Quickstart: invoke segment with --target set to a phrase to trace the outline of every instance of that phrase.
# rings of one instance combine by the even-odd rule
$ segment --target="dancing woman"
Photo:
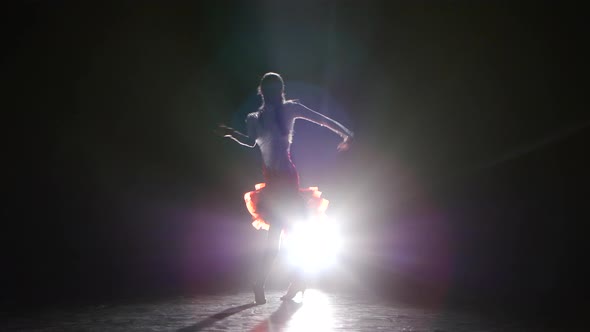
[[[275,258],[279,250],[282,231],[290,226],[290,220],[297,217],[304,217],[312,213],[323,213],[329,203],[322,198],[316,188],[300,189],[298,173],[290,157],[290,147],[292,143],[294,120],[303,119],[327,128],[341,136],[343,140],[337,147],[340,152],[348,149],[353,136],[352,132],[337,122],[294,101],[285,99],[285,89],[282,77],[276,73],[269,72],[263,76],[257,91],[262,98],[262,104],[258,111],[248,114],[246,121],[247,135],[221,124],[219,130],[220,134],[252,149],[258,144],[263,160],[263,172],[265,183],[256,186],[256,190],[245,194],[246,205],[253,217],[253,226],[258,229],[262,228],[268,231],[266,246],[261,267],[258,271],[254,288],[255,300],[257,304],[265,304],[264,285]],[[287,294],[280,299],[290,301],[298,292],[306,289],[301,273],[293,276]]]

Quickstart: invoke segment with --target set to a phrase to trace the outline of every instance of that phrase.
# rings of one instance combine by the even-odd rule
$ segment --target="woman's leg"
[[[266,302],[264,295],[264,286],[276,257],[279,251],[282,230],[282,226],[274,224],[270,226],[267,236],[265,247],[261,263],[256,276],[256,280],[254,288],[255,297],[256,303],[261,304]]]
[[[300,290],[303,294],[305,291],[307,286],[306,284],[306,280],[304,272],[301,267],[294,267],[290,272],[290,284],[286,294],[280,298],[283,300],[292,300]]]
[[[264,286],[266,280],[269,274],[275,259],[279,251],[280,247],[280,243],[281,237],[282,227],[278,226],[271,225],[268,232],[267,236],[265,249],[263,254],[262,265],[257,278],[257,283]]]
[[[302,267],[300,266],[293,266],[289,274],[290,284],[287,293],[280,300],[290,300],[294,298],[296,294],[300,291],[304,293],[306,288],[306,277]],[[304,221],[309,219],[305,207],[302,200],[295,200],[292,208],[293,210],[292,214],[298,216],[298,219]],[[290,229],[287,229],[288,234],[289,233]]]

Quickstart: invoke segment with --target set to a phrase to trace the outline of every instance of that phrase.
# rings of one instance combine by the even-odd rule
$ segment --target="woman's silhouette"
[[[279,74],[270,72],[263,76],[257,91],[262,98],[262,104],[258,111],[248,114],[246,121],[247,135],[220,124],[219,133],[225,137],[231,138],[240,144],[252,148],[258,145],[262,155],[265,183],[256,185],[256,190],[245,194],[246,205],[253,217],[253,227],[268,230],[267,241],[261,267],[258,271],[254,288],[255,300],[257,304],[265,304],[264,285],[273,262],[279,250],[282,230],[288,228],[291,220],[307,216],[311,213],[323,213],[327,207],[327,201],[322,198],[316,188],[300,189],[298,173],[290,157],[290,147],[292,142],[294,121],[298,119],[304,119],[329,129],[341,136],[343,140],[338,146],[338,151],[348,150],[353,136],[352,132],[337,122],[294,101],[285,99],[285,89],[283,80]],[[296,273],[292,278],[287,294],[280,299],[291,299],[300,291],[305,291],[305,283],[300,273]]]

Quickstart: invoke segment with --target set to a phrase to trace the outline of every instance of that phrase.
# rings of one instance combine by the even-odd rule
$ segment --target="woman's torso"
[[[257,132],[256,142],[259,147],[263,160],[265,171],[282,173],[283,172],[290,173],[295,172],[295,168],[290,157],[290,148],[292,139],[294,119],[291,115],[289,104],[285,102],[280,109],[269,107],[259,111],[256,123],[256,134]]]

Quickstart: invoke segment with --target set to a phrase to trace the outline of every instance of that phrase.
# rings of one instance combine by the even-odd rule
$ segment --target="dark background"
[[[338,136],[307,123],[297,123],[292,155],[301,173],[302,185],[319,185],[331,203],[330,213],[341,222],[349,246],[342,269],[324,278],[344,289],[359,288],[400,299],[441,306],[461,304],[471,307],[546,309],[587,308],[587,243],[584,224],[589,220],[588,125],[584,15],[576,6],[504,3],[331,1],[285,3],[270,1],[192,3],[120,2],[116,4],[31,1],[3,8],[2,92],[5,195],[2,223],[2,306],[32,308],[73,303],[246,289],[264,234],[251,228],[241,195],[262,179],[259,153],[215,136],[212,131],[221,121],[240,128],[245,115],[257,107],[256,87],[263,73],[274,70],[285,77],[288,95],[350,127],[356,134],[355,146],[347,153],[337,153]]]

